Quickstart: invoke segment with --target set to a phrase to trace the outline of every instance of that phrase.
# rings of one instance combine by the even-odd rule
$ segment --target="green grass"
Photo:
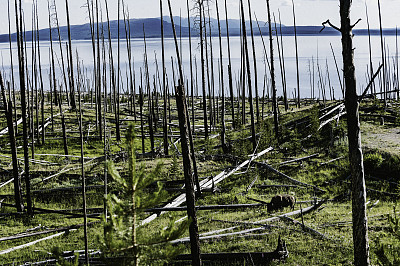
[[[204,193],[204,197],[196,201],[198,205],[230,204],[237,203],[255,203],[246,197],[269,201],[274,195],[290,193],[295,195],[298,202],[311,200],[315,197],[331,199],[346,193],[351,189],[347,179],[349,175],[349,166],[347,156],[347,143],[343,136],[345,129],[345,122],[333,123],[318,134],[315,128],[299,125],[291,128],[281,127],[281,139],[279,145],[274,138],[272,121],[269,117],[258,130],[261,134],[258,151],[274,146],[274,150],[259,158],[280,171],[299,181],[325,189],[326,194],[315,194],[313,190],[302,188],[277,188],[261,189],[256,186],[264,184],[291,184],[272,172],[251,167],[242,169],[240,174],[236,174],[216,185],[221,191],[214,193]],[[262,230],[246,236],[238,235],[211,241],[201,241],[201,250],[205,253],[228,252],[267,252],[275,250],[279,236],[286,241],[289,254],[286,265],[351,265],[353,261],[351,214],[351,202],[344,197],[342,201],[325,203],[320,209],[303,216],[304,224],[326,235],[329,239],[322,240],[302,231],[301,226],[279,221],[270,224],[278,227],[268,230]],[[43,173],[32,179],[32,190],[77,187],[81,186],[80,169],[80,158],[68,158],[48,155],[44,156],[36,155],[35,159],[57,164],[49,165],[31,163],[31,171]],[[45,260],[53,256],[49,254],[56,246],[62,251],[80,250],[84,249],[83,234],[83,227],[63,235],[5,255],[0,255],[0,264]],[[70,218],[57,214],[36,214],[32,217],[24,215],[1,216],[6,213],[14,213],[15,209],[3,206],[0,209],[0,237],[10,236],[40,225],[44,227],[53,228],[79,224],[83,222],[83,218]],[[376,265],[378,261],[374,253],[380,243],[389,244],[395,241],[387,222],[387,215],[393,213],[393,206],[397,203],[386,197],[368,194],[366,199],[371,202],[367,207],[372,264]],[[200,233],[231,227],[234,224],[214,220],[231,221],[254,222],[288,212],[288,208],[276,213],[268,213],[265,207],[251,209],[198,211],[198,223]],[[214,176],[229,167],[237,166],[228,160],[216,161],[204,160],[204,156],[221,153],[221,149],[212,149],[221,142],[219,136],[206,142],[201,138],[195,139],[195,150],[200,154],[197,164],[200,177]],[[82,197],[80,191],[56,193],[42,192],[33,198],[34,206],[47,209],[72,210],[82,208]],[[398,156],[378,150],[366,150],[365,159],[367,173],[382,178],[389,170],[392,177],[399,177]],[[164,166],[158,180],[183,180],[182,158],[173,159],[173,157],[141,161],[148,171],[161,162]],[[35,154],[64,154],[60,120],[58,116],[55,125],[54,132],[48,127],[46,144],[36,143]],[[228,130],[227,137],[234,144],[232,154],[238,157],[238,163],[248,159],[247,155],[253,153],[251,141],[235,141],[248,137],[250,133],[248,125],[240,130]],[[104,165],[103,162],[85,167],[86,185],[102,185],[104,181]],[[161,227],[167,226],[171,214],[175,220],[185,216],[187,212],[176,212],[162,215],[142,229],[156,235]],[[299,112],[282,112],[280,118],[281,126],[297,118],[308,116],[312,122],[316,117],[316,110],[311,106],[306,106]],[[94,158],[104,156],[104,142],[91,138],[84,141],[84,156]],[[108,128],[112,137],[109,141],[109,154],[115,154],[125,150],[125,140],[116,141],[113,122],[114,116],[108,113]],[[102,225],[98,223],[89,228],[89,249],[98,250],[102,246],[98,240],[102,236]],[[102,189],[88,191],[87,200],[88,208],[101,208],[103,204],[103,193]],[[85,106],[84,131],[86,137],[91,123],[90,136],[95,134],[94,120],[96,111]],[[70,111],[66,113],[68,136],[79,137],[76,113]],[[384,182],[366,178],[367,187],[396,194],[398,189]],[[48,235],[44,235],[0,242],[0,251],[38,239]],[[69,155],[80,156],[80,140],[72,137],[68,142]],[[279,166],[281,162],[315,153],[320,155],[303,162]],[[0,154],[10,156],[7,135],[0,138]],[[140,154],[142,150],[140,119],[135,124],[137,128],[136,150]],[[373,133],[381,132],[380,126],[375,123],[363,122],[362,127]],[[43,182],[41,180],[63,169],[76,169]],[[5,169],[11,170],[11,159],[1,157],[0,166]],[[0,189],[0,195],[13,194],[13,183]],[[117,169],[122,173],[127,170],[123,158],[119,158],[116,162]],[[120,190],[109,178],[109,191],[116,193]],[[150,140],[147,136],[145,140],[145,152],[150,151]],[[246,193],[247,187],[257,176],[257,180],[252,189]],[[323,166],[320,164],[340,157],[344,158]],[[23,150],[21,146],[18,151],[18,157],[23,158]],[[0,182],[8,180],[11,176],[0,176]],[[190,253],[190,246],[184,245],[184,253]],[[4,202],[13,203],[13,197],[7,197]],[[180,193],[170,192],[170,200]],[[243,225],[238,227],[235,232],[249,227]],[[22,137],[18,135],[18,146],[22,145]],[[156,138],[156,146],[161,144],[162,138]],[[309,134],[314,134],[310,140],[305,139]],[[0,125],[5,126],[4,120],[0,119]],[[202,121],[198,120],[195,125],[202,125]],[[175,135],[178,130],[176,127],[172,127]],[[50,115],[47,107],[45,118]],[[302,217],[296,217],[296,221],[302,221]],[[331,133],[338,138],[331,139]],[[310,204],[302,204],[303,209]],[[91,217],[88,221],[98,221]],[[169,152],[174,153],[172,145]],[[22,124],[18,129],[22,133]],[[121,118],[128,114],[123,112]],[[371,207],[379,199],[379,203]],[[173,110],[172,115],[178,115]]]

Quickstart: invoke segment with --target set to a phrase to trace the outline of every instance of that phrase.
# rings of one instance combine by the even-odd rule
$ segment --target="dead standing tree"
[[[21,0],[18,2],[15,0],[15,11],[17,34],[17,39],[19,70],[20,85],[21,99],[21,104],[23,124],[23,141],[24,153],[25,175],[24,173],[26,188],[26,192],[27,210],[28,214],[33,214],[32,202],[31,197],[30,189],[29,164],[29,159],[28,128],[27,113],[26,98],[27,100],[26,94],[25,71],[25,62],[24,53],[23,34],[24,33],[23,26],[23,21],[22,16],[23,16]]]
[[[203,18],[204,0],[196,0],[195,6],[198,10],[199,18],[199,24],[200,40],[201,62],[201,74],[202,94],[203,102],[202,100],[203,115],[204,125],[205,139],[208,139],[208,131],[207,110],[206,89],[205,71],[205,67],[204,48],[204,39],[205,39],[203,31]]]
[[[13,109],[11,97],[7,102],[5,90],[1,73],[0,74],[0,82],[1,92],[3,100],[4,109],[6,116],[9,136],[12,155],[13,173],[14,190],[15,204],[16,208],[18,212],[22,212],[24,208],[22,198],[20,179],[18,164],[17,152],[15,135],[14,131],[13,116]]]
[[[192,265],[198,266],[202,265],[201,260],[199,237],[198,233],[197,220],[195,206],[195,198],[194,181],[192,171],[192,158],[189,144],[190,142],[190,128],[187,109],[187,106],[185,96],[185,91],[183,85],[183,73],[179,50],[173,18],[170,1],[168,1],[170,16],[174,37],[179,70],[179,78],[178,85],[176,89],[176,100],[178,112],[183,159],[185,180],[187,212],[190,223],[189,228],[191,249],[192,261]]]
[[[73,69],[74,69],[73,65],[73,61],[72,46],[71,37],[70,22],[69,9],[68,0],[65,1],[66,7],[67,22],[68,36],[68,42],[70,66],[70,98],[71,106],[73,110],[76,110],[75,95],[75,87],[74,74]]]
[[[268,23],[270,42],[270,56],[271,78],[272,88],[273,104],[274,122],[274,126],[275,134],[277,141],[279,138],[279,130],[278,111],[278,107],[276,93],[275,72],[274,68],[273,49],[273,42],[272,31],[271,20],[270,9],[269,0],[266,0],[267,6],[268,19]]]
[[[366,188],[364,176],[363,157],[361,146],[361,140],[359,116],[359,102],[356,90],[356,82],[354,61],[353,38],[352,30],[360,20],[358,20],[355,24],[351,25],[350,20],[350,8],[353,0],[340,0],[341,29],[331,24],[328,19],[323,25],[328,24],[333,28],[341,32],[342,41],[343,68],[345,83],[345,103],[347,114],[348,137],[349,147],[349,156],[352,181],[352,215],[353,225],[354,259],[355,265],[370,265],[366,209]]]
[[[245,19],[244,14],[243,2],[244,1],[240,0],[242,20],[243,40],[245,56],[245,67],[247,71],[247,77],[249,92],[249,103],[250,107],[251,123],[251,129],[252,137],[253,149],[256,150],[257,144],[256,139],[255,126],[254,115],[253,104],[252,89],[252,85],[250,69],[250,62],[249,58],[246,31]],[[243,96],[245,99],[245,94]]]

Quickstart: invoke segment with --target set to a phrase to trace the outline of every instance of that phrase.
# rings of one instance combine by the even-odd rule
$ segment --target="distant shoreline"
[[[133,19],[129,21],[131,30],[130,39],[143,39],[143,27],[146,33],[146,38],[161,38],[161,33],[160,26],[161,22],[161,18],[150,18],[146,19]],[[297,36],[340,36],[340,33],[332,28],[326,27],[321,33],[322,26],[296,26]],[[81,25],[71,25],[71,40],[91,40],[90,24],[86,23]],[[240,36],[240,29],[236,20],[229,20],[229,36]],[[294,27],[277,24],[278,34],[282,30],[282,36],[294,36]],[[181,26],[179,24],[175,24],[178,36],[185,37],[189,37],[189,29],[187,22]],[[260,30],[263,36],[267,36],[269,33],[265,22],[260,21],[260,28],[253,26],[255,36],[260,36]],[[169,21],[164,18],[164,38],[173,38],[172,25]],[[117,39],[118,35],[118,21],[111,21],[110,24],[111,39]],[[49,28],[39,30],[39,37],[41,41],[50,41]],[[383,30],[383,36],[396,36],[396,28],[387,28]],[[63,25],[60,29],[60,35],[62,40],[68,40],[67,27]],[[355,36],[364,36],[368,35],[368,29],[355,29],[353,32]],[[227,36],[226,25],[226,21],[221,21],[221,34],[223,37]],[[218,28],[213,20],[212,23],[212,36],[218,37]],[[0,43],[9,42],[9,34],[0,34]],[[32,31],[25,31],[26,41],[32,42]],[[125,27],[120,27],[120,39],[126,39]],[[191,26],[191,33],[193,38],[200,34],[195,27]],[[369,33],[373,36],[380,35],[380,29],[371,29]],[[107,36],[108,28],[108,24],[105,22],[101,25],[104,31],[104,35]],[[58,34],[57,30],[53,29],[53,41],[58,41]],[[11,33],[11,41],[16,41],[16,33]],[[251,33],[248,30],[248,35]]]

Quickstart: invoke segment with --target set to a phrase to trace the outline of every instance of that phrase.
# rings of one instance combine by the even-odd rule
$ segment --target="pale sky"
[[[319,25],[328,19],[339,27],[339,0],[294,0],[296,11],[296,21],[297,25]],[[360,17],[362,20],[356,28],[366,28],[365,2],[368,6],[369,18],[371,28],[379,28],[377,0],[353,0],[351,16],[354,23]],[[159,17],[159,9],[159,0],[125,0],[125,3],[128,7],[131,18]],[[393,28],[400,24],[398,17],[400,10],[400,0],[381,0],[381,7],[383,27],[389,28]],[[69,0],[70,16],[71,24],[81,24],[89,22],[85,6],[86,0]],[[281,15],[282,23],[286,25],[293,25],[292,8],[291,0],[270,0],[271,10],[277,14],[279,8]],[[39,24],[40,28],[48,28],[48,21],[47,0],[38,0]],[[267,21],[266,4],[265,0],[251,0],[252,10],[256,13],[259,20]],[[2,11],[0,18],[0,34],[8,33],[7,0],[0,0],[0,7]],[[32,4],[34,0],[22,0],[25,14],[26,29],[30,31],[31,27]],[[180,8],[182,12],[182,17],[187,17],[186,4],[186,0],[171,0],[173,12],[175,16],[179,16]],[[57,6],[59,19],[61,25],[66,25],[65,0],[55,0]],[[228,6],[228,13],[230,18],[238,18],[239,0],[227,0]],[[118,0],[108,0],[111,20],[117,19],[117,4]],[[15,32],[14,0],[11,0],[11,31]],[[224,0],[218,0],[222,19],[225,19],[224,8]],[[167,0],[163,0],[164,4],[163,10],[165,15],[169,15],[168,11]],[[215,7],[215,0],[212,0],[212,16],[216,18]],[[193,0],[189,0],[189,5],[193,8]],[[99,0],[99,1],[104,8],[104,0]],[[248,0],[244,0],[246,7]],[[106,18],[105,12],[102,17]]]

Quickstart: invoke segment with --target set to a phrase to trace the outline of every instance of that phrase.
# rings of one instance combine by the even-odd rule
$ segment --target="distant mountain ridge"
[[[161,20],[159,16],[158,18],[153,18],[133,19],[129,20],[130,32],[130,38],[143,38],[145,32],[146,38],[157,38],[161,37]],[[329,27],[320,32],[322,26],[296,26],[298,36],[317,35],[325,35],[332,36],[339,35],[339,32]],[[91,31],[89,23],[78,25],[71,25],[71,40],[91,40]],[[178,37],[189,37],[188,18],[173,17]],[[240,21],[236,19],[228,19],[230,36],[236,36],[240,35]],[[264,36],[268,35],[268,23],[261,21],[259,22],[260,28],[259,29],[256,21],[253,21],[253,25],[254,35],[260,36],[260,31]],[[172,25],[169,17],[164,17],[164,35],[167,39],[173,37]],[[110,21],[110,30],[112,39],[117,39],[118,35],[118,20]],[[294,35],[294,27],[276,24],[279,33],[281,28],[283,35]],[[49,28],[39,30],[39,37],[41,41],[50,41]],[[197,24],[194,17],[190,17],[191,33],[193,37],[199,34]],[[128,24],[126,24],[126,31],[124,21],[120,20],[120,38],[125,39],[128,31]],[[218,27],[216,18],[210,18],[212,33],[213,36],[218,36]],[[108,37],[108,22],[99,24],[99,31],[103,33],[106,38]],[[66,25],[60,28],[60,35],[62,40],[67,40],[68,37]],[[226,21],[222,19],[220,23],[222,36],[226,36]],[[368,35],[367,29],[357,29],[352,32],[356,35]],[[384,35],[395,35],[395,29],[383,29]],[[9,42],[9,36],[7,33],[0,36],[0,42]],[[32,31],[26,31],[26,41],[32,41]],[[56,29],[53,29],[53,40],[58,40],[58,33]],[[380,30],[372,29],[370,35],[378,35]],[[16,41],[16,33],[11,34],[11,41]],[[249,34],[250,24],[247,20],[246,25]],[[273,31],[276,25],[272,25]]]

